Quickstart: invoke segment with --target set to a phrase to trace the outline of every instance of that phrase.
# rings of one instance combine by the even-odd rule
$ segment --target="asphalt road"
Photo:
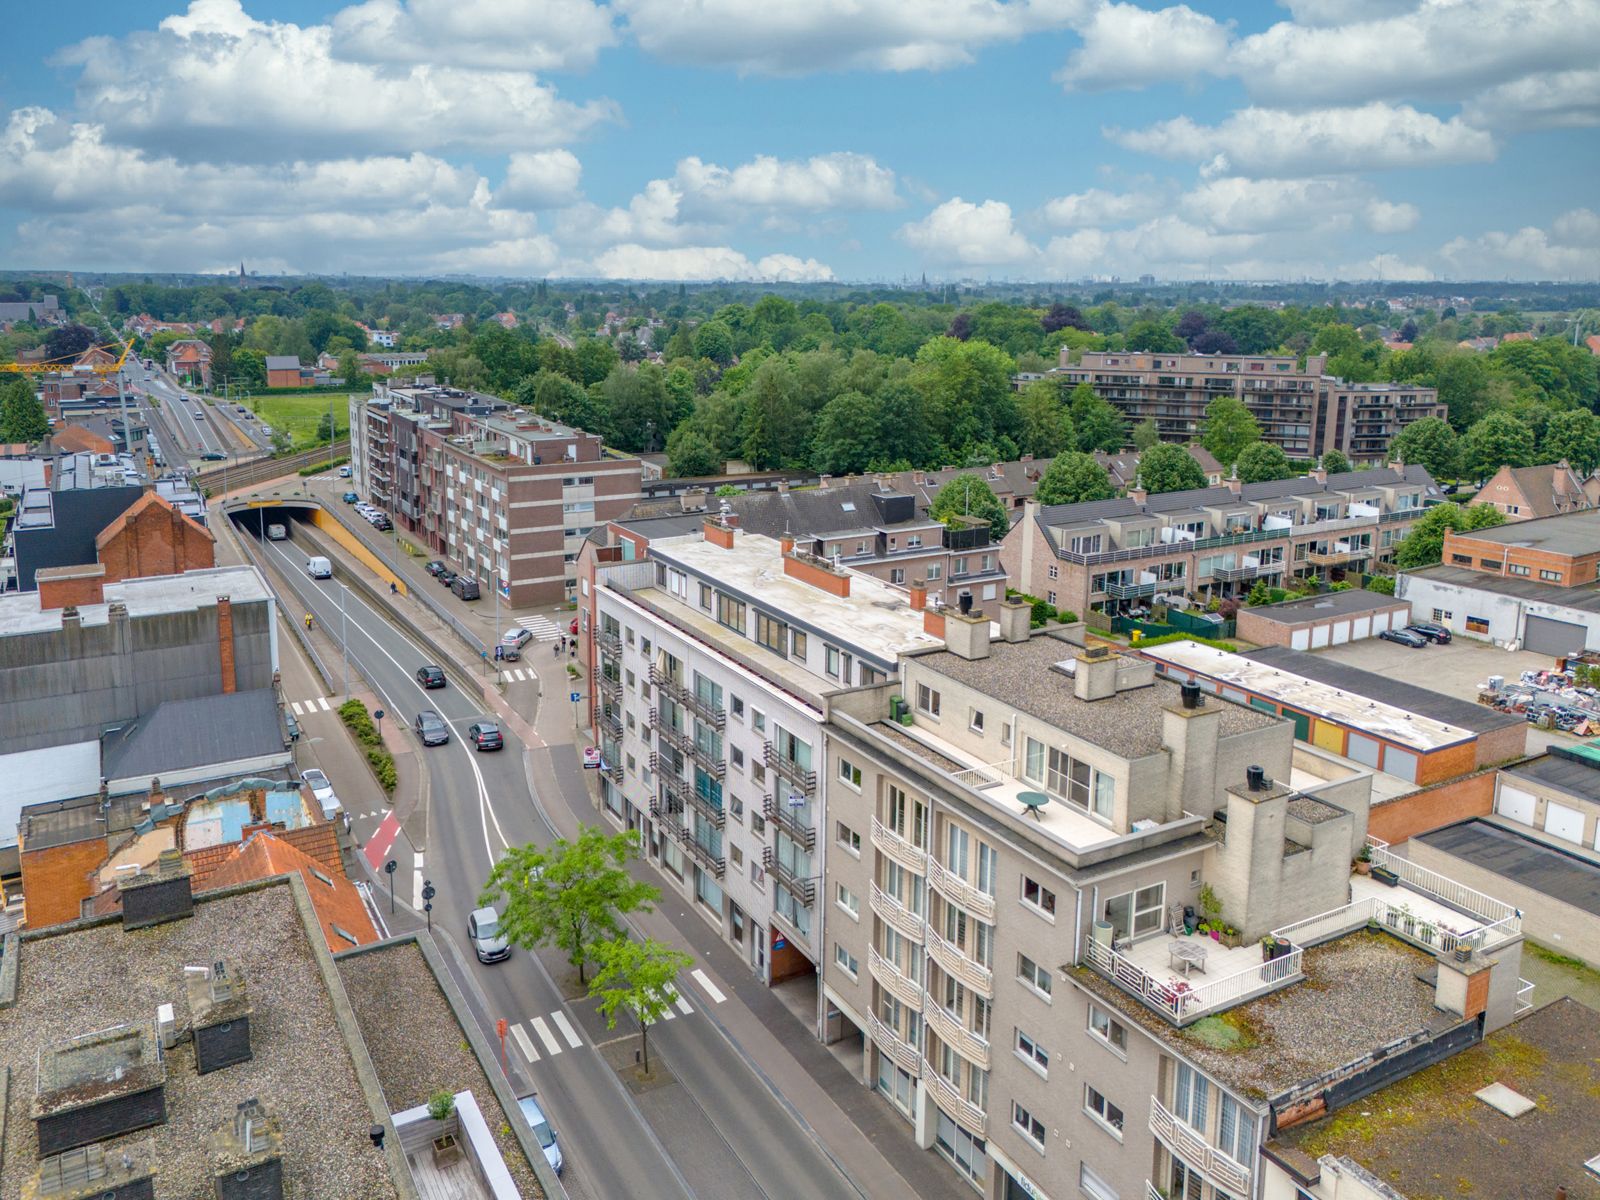
[[[568,975],[560,956],[522,953],[496,965],[477,964],[464,938],[466,919],[495,858],[509,845],[549,842],[553,836],[540,804],[565,804],[583,793],[580,767],[571,746],[525,748],[507,731],[504,752],[479,754],[465,739],[466,726],[485,715],[478,701],[454,685],[425,692],[413,675],[427,660],[423,651],[353,590],[344,595],[340,579],[313,581],[304,572],[305,553],[292,539],[263,546],[291,620],[309,610],[325,635],[341,639],[341,597],[353,686],[358,673],[393,718],[410,723],[421,708],[434,708],[452,728],[449,744],[419,751],[429,770],[429,813],[419,849],[421,872],[402,862],[397,889],[402,898],[424,875],[437,888],[432,915],[436,935],[454,947],[465,990],[492,1039],[497,1018],[508,1021],[507,1071],[517,1091],[537,1090],[560,1136],[567,1162],[564,1182],[573,1197],[768,1198],[772,1200],[834,1200],[857,1193],[773,1092],[736,1053],[707,1012],[728,992],[709,977],[685,979],[673,1017],[651,1028],[650,1044],[673,1082],[634,1097],[602,1054],[631,1058],[638,1028],[628,1019],[609,1031],[586,996],[567,1001],[556,981]],[[366,842],[382,818],[355,813],[357,839]],[[342,664],[328,663],[338,682]],[[535,794],[529,778],[544,779]]]

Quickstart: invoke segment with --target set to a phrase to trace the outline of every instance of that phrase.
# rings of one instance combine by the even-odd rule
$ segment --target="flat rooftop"
[[[99,741],[87,741],[21,751],[0,756],[0,776],[10,781],[0,793],[0,847],[16,845],[23,810],[30,805],[68,800],[97,794],[100,786],[101,750]]]
[[[1440,1031],[1460,1021],[1434,1007],[1434,986],[1421,978],[1435,967],[1434,957],[1384,933],[1361,930],[1305,950],[1301,959],[1305,979],[1181,1028],[1086,966],[1067,968],[1067,974],[1105,1003],[1197,1063],[1223,1083],[1255,1098],[1269,1098],[1361,1058],[1372,1050],[1426,1030]]]
[[[353,1049],[341,1031],[334,997],[317,960],[323,934],[303,920],[290,882],[278,880],[247,890],[197,896],[192,917],[128,933],[116,918],[87,927],[65,927],[21,940],[16,1005],[0,1012],[0,1060],[10,1071],[0,1163],[0,1195],[13,1200],[38,1164],[38,1143],[32,1110],[40,1051],[66,1037],[133,1023],[151,1030],[158,1005],[170,1003],[185,1014],[185,968],[226,956],[243,971],[255,1011],[251,1021],[252,1059],[202,1075],[196,1073],[192,1043],[165,1052],[167,1121],[133,1136],[154,1140],[162,1195],[199,1196],[213,1193],[207,1139],[245,1097],[256,1097],[282,1125],[284,1170],[298,1196],[398,1198],[385,1157],[372,1149],[366,1134],[376,1115],[357,1073],[357,1054],[365,1060],[365,1048]],[[377,1044],[384,1047],[407,1038],[390,1037]]]
[[[1588,913],[1600,918],[1600,866],[1537,840],[1483,820],[1473,819],[1416,836],[1426,845]]]
[[[1593,554],[1600,550],[1600,510],[1590,509],[1477,530],[1456,535],[1470,540],[1490,542],[1510,547],[1530,548],[1558,554],[1575,555]]]
[[[1374,697],[1381,691],[1377,684],[1356,691],[1350,683],[1341,688],[1255,658],[1219,650],[1191,641],[1179,641],[1139,651],[1147,657],[1184,672],[1199,675],[1281,702],[1303,711],[1426,753],[1473,738],[1475,730],[1429,718]],[[1383,677],[1368,672],[1353,672],[1384,683]]]
[[[235,565],[191,571],[176,575],[146,577],[104,584],[105,603],[77,607],[83,627],[109,624],[109,604],[121,602],[134,618],[214,608],[217,596],[227,595],[234,604],[268,600],[272,595],[260,573],[253,566]],[[55,631],[62,627],[62,609],[41,610],[38,592],[0,595],[0,636]]]
[[[1437,565],[1404,572],[1401,577],[1402,581],[1408,576],[1448,585],[1471,588],[1524,600],[1535,600],[1589,612],[1600,612],[1600,585],[1563,587],[1530,579],[1516,578],[1450,565]]]
[[[1350,1159],[1404,1196],[1555,1197],[1562,1186],[1570,1200],[1600,1200],[1600,1178],[1587,1172],[1583,1164],[1600,1152],[1600,1125],[1596,1119],[1596,1096],[1600,1094],[1600,1013],[1567,996],[1529,1013],[1470,1048],[1353,1103],[1323,1119],[1291,1129],[1270,1144],[1273,1150],[1297,1152],[1313,1162],[1325,1155]],[[1496,1082],[1535,1102],[1533,1109],[1511,1119],[1474,1095]]]
[[[1503,770],[1507,774],[1564,791],[1570,795],[1600,802],[1600,758],[1576,757],[1554,754],[1548,754]]]
[[[1406,606],[1406,602],[1393,596],[1359,589],[1351,589],[1249,608],[1248,612],[1255,618],[1291,625]]]
[[[1151,685],[1124,690],[1113,696],[1090,702],[1076,698],[1073,679],[1054,666],[1077,657],[1081,648],[1054,632],[1036,634],[1024,642],[991,641],[988,657],[969,660],[946,650],[917,656],[916,666],[943,675],[1128,759],[1159,752],[1162,744],[1162,712],[1181,703],[1179,684],[1157,676]],[[1220,736],[1224,737],[1269,725],[1281,718],[1210,697],[1207,702],[1221,708]]]

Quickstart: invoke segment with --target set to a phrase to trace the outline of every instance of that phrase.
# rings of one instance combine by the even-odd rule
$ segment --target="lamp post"
[[[388,878],[391,903],[391,915],[393,916],[395,912],[394,881],[394,876],[398,865],[396,859],[389,859],[385,864],[383,869]]]
[[[341,582],[341,647],[343,659],[344,691],[346,700],[350,699],[349,678],[349,665],[346,608],[347,586]]]
[[[427,917],[428,929],[431,935],[431,923],[432,899],[437,894],[430,880],[425,879],[423,888],[421,893],[424,900],[424,910]]]

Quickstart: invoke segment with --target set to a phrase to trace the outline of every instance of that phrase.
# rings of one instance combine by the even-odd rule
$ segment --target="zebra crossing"
[[[328,696],[301,701],[293,701],[288,704],[295,716],[306,716],[320,711],[323,712],[332,711],[335,707]]]
[[[548,617],[541,615],[516,618],[516,624],[530,632],[536,641],[545,642],[554,641],[565,632],[564,628]]]
[[[532,669],[522,668],[513,668],[502,666],[499,670],[500,676],[507,680],[518,682],[527,682],[536,679],[536,674]]]
[[[568,1050],[579,1050],[584,1044],[583,1038],[563,1011],[556,1010],[549,1013],[529,1017],[525,1021],[508,1024],[507,1031],[520,1054],[530,1064],[554,1057]],[[680,1014],[691,1015],[695,1009],[678,990],[668,987],[669,1004],[659,1019],[664,1021],[674,1019]],[[715,994],[718,1002],[725,998],[708,980],[701,980]],[[697,979],[703,973],[695,971]]]

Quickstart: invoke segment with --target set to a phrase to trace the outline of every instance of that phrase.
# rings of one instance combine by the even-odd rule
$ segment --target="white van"
[[[328,558],[321,556],[313,556],[307,559],[306,569],[309,576],[315,579],[324,579],[331,578],[332,572],[332,565]]]
[[[266,535],[269,540],[276,541],[286,540],[288,536],[288,532],[285,524],[273,523],[266,526]]]

